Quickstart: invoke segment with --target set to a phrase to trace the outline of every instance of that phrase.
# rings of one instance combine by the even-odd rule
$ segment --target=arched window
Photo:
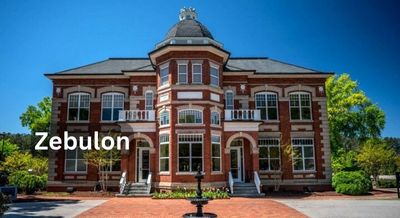
[[[277,120],[278,118],[277,94],[272,92],[260,92],[262,93],[257,93],[255,96],[256,105],[256,109],[260,110],[261,118],[263,120]]]
[[[212,111],[211,114],[211,124],[214,125],[220,125],[220,115],[218,111]]]
[[[75,93],[69,94],[68,101],[68,120],[71,121],[88,121],[89,119],[90,96],[88,93],[78,92],[79,93]]]
[[[160,126],[167,125],[169,124],[169,111],[165,110],[164,110],[160,112]]]
[[[151,91],[146,91],[145,94],[145,110],[153,110],[153,92]]]
[[[229,110],[233,110],[234,108],[234,95],[233,91],[229,90],[227,92],[226,90],[225,97],[225,109]]]
[[[201,124],[203,123],[202,118],[202,111],[198,110],[190,109],[183,109],[185,110],[180,110],[178,113],[178,123],[186,123]]]
[[[113,92],[109,93],[102,94],[102,120],[105,121],[113,121],[118,120],[119,116],[119,111],[123,110],[124,104],[124,94]]]
[[[304,92],[294,92],[289,94],[290,100],[290,114],[291,120],[311,120],[311,97],[310,93]]]

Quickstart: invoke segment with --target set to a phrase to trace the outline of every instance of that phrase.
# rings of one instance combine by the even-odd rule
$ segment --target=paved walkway
[[[355,217],[365,218],[372,217],[370,218],[376,217],[395,218],[400,217],[400,200],[352,200],[343,199],[339,200],[277,200],[305,214],[310,217],[328,217],[332,218]]]
[[[23,217],[74,217],[89,209],[99,205],[105,202],[107,200],[66,200],[56,201],[51,201],[31,202],[17,203],[13,203],[10,208],[5,214],[4,217],[8,218]]]
[[[113,198],[102,204],[79,215],[79,217],[142,217],[182,217],[183,214],[190,212],[195,212],[195,206],[191,205],[187,200],[155,200],[148,198]],[[211,212],[216,213],[219,217],[244,218],[249,217],[253,218],[270,217],[305,217],[304,215],[294,209],[288,207],[281,203],[268,199],[236,198],[210,201],[208,205],[205,205],[204,212]]]

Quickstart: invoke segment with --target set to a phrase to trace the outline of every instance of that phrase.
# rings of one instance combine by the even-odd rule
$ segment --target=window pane
[[[260,170],[269,170],[268,165],[268,159],[261,159],[260,158],[259,163]]]
[[[277,98],[276,94],[268,94],[267,97],[267,105],[270,107],[276,107],[277,103]]]
[[[167,67],[162,69],[161,70],[160,74],[161,79],[160,77],[161,81],[161,85],[165,85],[168,84],[168,78],[169,68]]]
[[[220,165],[220,158],[212,158],[212,171],[219,171],[221,170]]]
[[[197,171],[198,167],[199,165],[201,170],[202,170],[202,158],[192,158],[192,171]]]
[[[277,120],[277,108],[270,108],[272,107],[268,108],[268,120]]]
[[[160,157],[169,157],[169,144],[161,144],[160,147]]]
[[[178,76],[179,74],[178,81],[180,83],[187,83],[187,65],[178,65]]]
[[[258,108],[260,111],[261,118],[262,120],[266,120],[267,118],[266,108]]]
[[[268,158],[268,148],[266,147],[260,147],[259,150],[259,158]]]
[[[303,163],[302,159],[293,159],[294,163],[293,162],[294,166],[294,170],[303,170]]]
[[[89,107],[90,99],[89,95],[87,94],[81,94],[80,97],[80,107],[83,108],[87,108]]]
[[[179,158],[179,171],[183,172],[187,172],[190,171],[189,158]]]
[[[119,111],[123,110],[120,108],[114,108],[113,113],[113,120],[118,120],[119,118]]]
[[[112,163],[112,171],[120,171],[121,169],[121,164],[120,160],[113,160]]]
[[[255,96],[256,100],[256,107],[261,107],[265,108],[266,104],[266,102],[265,95],[263,94],[258,94]]]
[[[302,158],[303,154],[302,156],[302,148],[300,147],[295,146],[297,147],[293,147],[293,158]]]
[[[102,120],[108,121],[111,120],[111,113],[112,109],[110,108],[103,108],[102,116]]]
[[[307,158],[313,158],[314,156],[313,152],[314,148],[310,146],[305,146],[304,149],[304,157]]]
[[[296,94],[291,94],[290,97],[290,106],[295,106],[295,107],[299,106],[299,96]]]
[[[105,108],[103,107],[111,108],[112,106],[112,101],[113,95],[111,94],[103,94],[102,97],[102,107]]]
[[[192,143],[192,157],[202,157],[202,144],[198,143]]]
[[[76,150],[66,150],[66,159],[75,159],[76,157]]]
[[[226,104],[226,109],[230,110],[234,109],[234,97],[233,92],[226,92],[225,96],[226,100],[225,98]]]
[[[88,120],[89,116],[89,112],[88,108],[81,108],[79,112],[79,119],[80,121],[84,121]]]
[[[77,160],[77,171],[86,171],[86,164],[85,160]]]
[[[270,170],[276,170],[274,171],[279,170],[280,170],[280,163],[279,159],[271,159],[270,162]]]
[[[305,159],[305,170],[313,170],[315,169],[314,164],[314,159]]]
[[[66,164],[65,169],[67,171],[75,171],[75,160],[66,160]]]
[[[78,114],[78,109],[74,108],[70,108],[69,111],[69,116],[68,120],[77,120],[78,116],[77,118]]]
[[[279,147],[271,147],[273,146],[269,147],[270,157],[271,158],[279,158]]]
[[[300,113],[299,108],[291,108],[291,119],[294,120],[299,120],[300,118]]]
[[[77,108],[78,106],[79,99],[79,95],[75,94],[71,95],[69,97],[69,107],[72,108]]]
[[[301,102],[301,106],[310,106],[310,98],[309,94],[301,94],[300,97]]]
[[[311,119],[311,112],[309,107],[305,108],[303,106],[302,111],[302,118],[303,120],[307,120]]]
[[[160,159],[160,171],[169,171],[169,159]]]
[[[220,157],[220,145],[218,144],[212,144],[212,157]]]
[[[212,85],[219,86],[219,76],[218,69],[217,69],[213,67],[211,67],[210,72],[211,78],[211,82],[210,82]]]
[[[201,65],[197,64],[194,64],[193,67],[193,83],[200,83],[202,82],[201,73]]]
[[[183,143],[179,143],[179,156],[182,157],[189,157],[189,144]]]

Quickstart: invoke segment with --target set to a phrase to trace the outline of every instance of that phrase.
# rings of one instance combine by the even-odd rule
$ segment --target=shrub
[[[381,188],[395,188],[397,187],[396,180],[394,179],[380,179],[378,180],[376,185]]]
[[[337,173],[333,176],[332,183],[333,187],[334,187],[336,192],[339,193],[351,195],[360,195],[368,193],[368,191],[372,189],[372,184],[370,178],[362,171],[343,171]]]
[[[9,176],[9,183],[14,185],[18,188],[18,192],[24,192],[28,194],[31,194],[38,190],[42,190],[46,187],[47,179],[47,175],[37,176],[38,175],[33,175],[26,171],[16,171]]]
[[[157,192],[153,193],[153,198],[156,199],[184,199],[194,197],[196,196],[196,191],[192,190],[184,190],[178,189],[180,190],[175,190],[171,192]],[[203,197],[205,197],[211,199],[225,199],[229,198],[229,196],[227,192],[218,189],[216,190],[207,190],[203,191]]]

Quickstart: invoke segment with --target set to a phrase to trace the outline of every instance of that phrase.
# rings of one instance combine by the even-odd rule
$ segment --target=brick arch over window
[[[283,97],[282,92],[282,88],[275,86],[268,85],[265,85],[261,86],[257,86],[253,88],[251,88],[251,97],[254,98],[256,93],[261,92],[273,92],[278,94],[278,97]]]
[[[233,140],[237,139],[238,138],[243,138],[247,139],[250,143],[252,147],[252,152],[253,154],[257,154],[259,152],[258,145],[257,141],[250,135],[246,133],[240,132],[238,133],[236,133],[229,137],[226,143],[226,147],[225,152],[227,154],[229,154],[230,150],[230,146]]]
[[[85,92],[89,94],[91,98],[95,98],[95,89],[89,87],[83,86],[75,86],[73,87],[65,88],[63,91],[63,98],[67,99],[68,95],[72,93],[79,92]]]
[[[132,134],[128,137],[130,142],[131,141],[134,139],[145,139],[149,144],[150,149],[150,153],[154,154],[155,153],[155,149],[153,140],[147,135],[142,133],[136,133]]]
[[[308,92],[313,96],[311,97],[316,97],[316,92],[315,87],[308,86],[298,84],[300,85],[286,87],[284,90],[285,96],[286,97],[288,97],[291,92],[303,91]]]
[[[108,92],[118,92],[124,94],[126,100],[129,96],[128,92],[128,88],[121,87],[117,86],[106,86],[108,87],[103,87],[98,89],[97,92],[97,98],[101,98],[101,95]]]

